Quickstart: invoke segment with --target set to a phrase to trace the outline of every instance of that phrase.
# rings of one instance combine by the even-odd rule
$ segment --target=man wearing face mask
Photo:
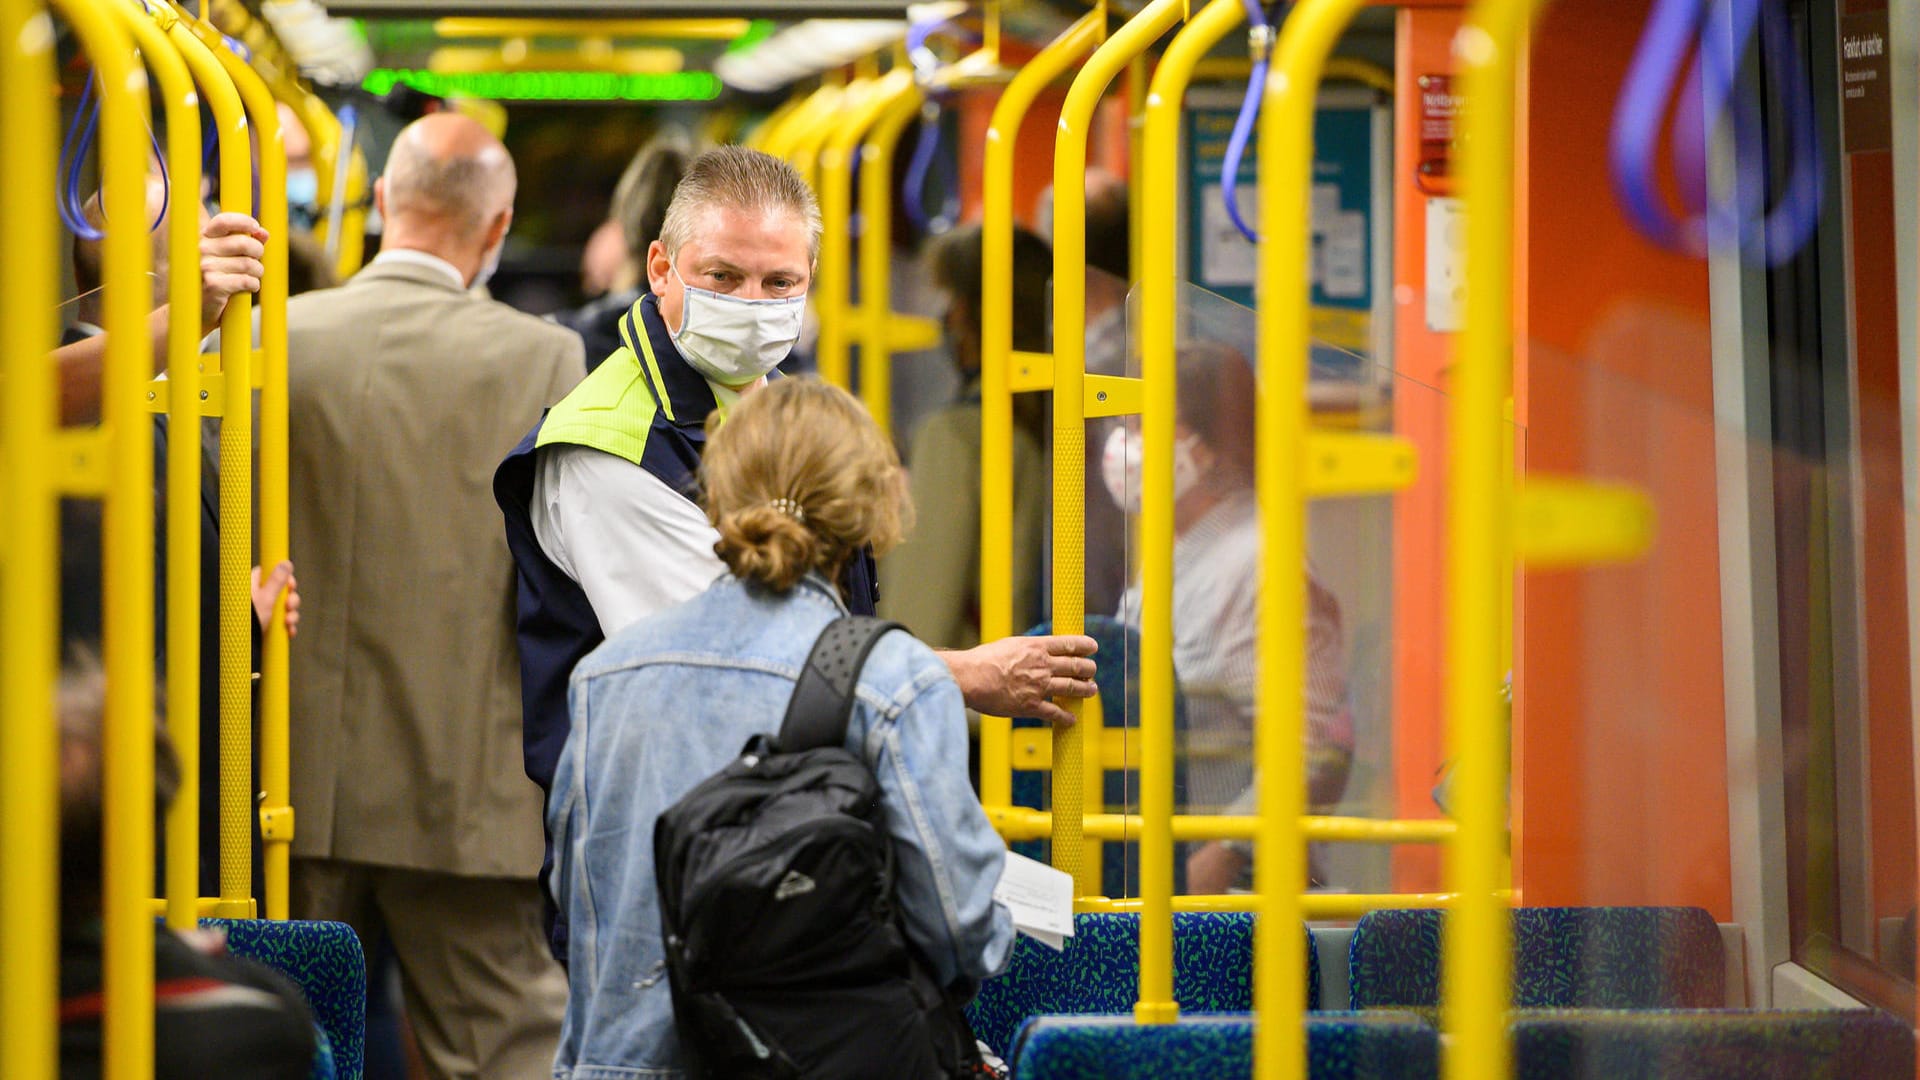
[[[398,962],[406,1005],[429,1075],[436,1078],[550,1077],[565,1000],[565,979],[542,944],[537,874],[543,851],[540,792],[521,776],[512,560],[499,534],[488,483],[498,456],[585,374],[579,338],[566,330],[469,293],[496,263],[512,217],[516,170],[504,146],[476,121],[442,112],[412,123],[398,135],[374,195],[384,221],[383,251],[342,287],[305,294],[288,303],[292,541],[307,602],[292,659],[293,800],[299,808],[290,891],[294,917],[347,921],[369,943],[385,930]]]
[[[678,604],[705,589],[725,568],[713,551],[717,536],[697,502],[696,477],[709,417],[760,386],[797,341],[822,227],[813,193],[789,165],[759,151],[729,145],[702,154],[688,166],[645,261],[648,288],[622,322],[622,346],[545,418],[501,465],[494,484],[519,572],[519,612],[527,774],[547,790],[570,726],[565,689],[574,665],[602,640],[643,616]],[[970,707],[993,714],[1071,720],[1051,697],[1093,695],[1093,642],[1084,637],[1014,638],[943,654]],[[852,612],[871,615],[879,598],[873,560],[851,559],[839,584]],[[566,959],[566,926],[554,924],[555,955]]]

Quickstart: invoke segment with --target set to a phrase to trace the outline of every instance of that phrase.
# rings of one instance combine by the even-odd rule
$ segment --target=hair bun
[[[821,540],[797,515],[764,503],[728,512],[716,523],[720,538],[714,550],[736,577],[759,583],[781,593],[789,590],[820,561]]]

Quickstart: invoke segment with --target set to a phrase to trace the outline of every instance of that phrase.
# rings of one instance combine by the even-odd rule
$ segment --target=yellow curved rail
[[[0,158],[0,311],[0,513],[7,523],[0,541],[0,854],[0,955],[6,956],[6,976],[0,979],[0,1075],[17,1080],[54,1080],[57,1074],[58,940],[49,930],[58,920],[58,732],[51,723],[58,664],[57,478],[44,459],[57,427],[57,389],[53,366],[45,360],[55,343],[48,314],[57,304],[54,214],[56,158],[55,111],[46,91],[55,83],[53,26],[40,0],[0,0],[0,131],[7,132],[7,150]]]
[[[166,920],[176,930],[191,929],[197,922],[199,845],[201,514],[199,274],[184,271],[199,264],[197,207],[201,183],[201,136],[198,95],[189,70],[156,20],[174,18],[169,8],[152,15],[137,0],[110,0],[105,4],[129,30],[158,85],[168,130],[165,151],[169,182],[168,263],[183,270],[169,276],[166,387],[170,437],[166,465],[166,685],[165,703],[168,729],[181,769],[179,789],[166,817]]]
[[[795,144],[801,135],[813,129],[822,115],[832,112],[837,107],[844,86],[826,81],[796,106],[767,125],[769,129],[762,138],[761,149],[776,157],[791,160]]]
[[[996,102],[986,136],[983,170],[981,341],[982,414],[980,601],[982,641],[998,640],[1013,635],[1012,586],[1014,498],[1012,488],[1012,263],[1014,154],[1020,126],[1040,92],[1059,78],[1099,41],[1107,20],[1098,9],[1084,15],[1019,69]],[[981,717],[981,799],[987,808],[1011,806],[1011,723],[1007,717]]]
[[[1145,93],[1143,135],[1140,145],[1141,182],[1134,201],[1151,211],[1142,214],[1139,231],[1140,329],[1144,407],[1141,423],[1143,446],[1141,545],[1140,721],[1140,889],[1144,903],[1140,931],[1140,997],[1134,1013],[1140,1022],[1170,1022],[1179,1016],[1173,989],[1174,734],[1175,674],[1173,664],[1174,447],[1176,419],[1176,282],[1178,221],[1170,211],[1180,198],[1178,170],[1182,103],[1197,63],[1244,18],[1243,0],[1211,0],[1170,42]]]
[[[248,572],[252,559],[251,408],[235,408],[235,400],[248,403],[252,361],[252,296],[241,294],[229,301],[221,319],[218,415],[222,416],[219,499],[219,604],[220,784],[220,897],[210,912],[223,917],[252,917],[252,844],[247,819],[252,807],[252,763],[251,610]],[[177,19],[166,31],[193,75],[214,118],[219,150],[220,204],[223,212],[251,213],[252,164],[246,112],[233,80],[198,34],[218,36],[176,6],[170,9]]]
[[[918,86],[910,84],[907,90],[892,97],[862,142],[859,203],[862,231],[859,244],[860,292],[859,310],[860,384],[862,400],[883,432],[892,436],[892,354],[897,345],[891,295],[893,164],[898,142],[906,126],[917,116],[924,96]]]
[[[1448,883],[1458,895],[1443,943],[1443,1017],[1453,1042],[1444,1065],[1450,1079],[1509,1075],[1510,1055],[1504,1021],[1510,990],[1511,920],[1501,892],[1505,879],[1507,726],[1494,691],[1502,679],[1513,567],[1513,484],[1506,462],[1512,436],[1504,415],[1512,360],[1513,184],[1517,67],[1537,0],[1475,0],[1456,44],[1472,106],[1464,120],[1462,188],[1467,201],[1466,321],[1453,374],[1448,425],[1447,616],[1445,699],[1454,758],[1459,837],[1450,848]]]
[[[878,78],[867,76],[854,79],[841,88],[831,107],[813,116],[793,136],[788,159],[803,178],[818,194],[821,190],[819,160],[826,142],[848,117],[860,109]]]
[[[797,91],[749,130],[742,141],[744,145],[752,149],[767,151],[769,138],[782,127],[785,123],[808,99],[808,95]]]
[[[1057,129],[1054,165],[1054,227],[1053,516],[1054,538],[1052,557],[1053,631],[1061,635],[1084,632],[1085,342],[1085,180],[1088,137],[1095,110],[1109,85],[1130,61],[1181,20],[1185,0],[1154,0],[1122,26],[1088,58],[1068,90]],[[1054,731],[1053,817],[1052,853],[1055,864],[1073,876],[1077,895],[1090,895],[1098,891],[1097,867],[1088,864],[1079,818],[1084,809],[1084,705],[1076,701],[1064,703],[1077,722]]]
[[[867,86],[849,91],[857,103],[819,126],[822,137],[817,155],[817,183],[823,226],[819,264],[811,293],[820,324],[816,360],[821,379],[841,388],[851,389],[850,349],[856,316],[851,296],[852,266],[852,165],[861,139],[898,96],[914,92],[911,70],[896,67]]]
[[[1263,925],[1291,926],[1301,921],[1306,855],[1300,817],[1306,809],[1303,741],[1305,726],[1306,529],[1303,481],[1308,414],[1310,191],[1317,89],[1336,41],[1367,0],[1300,0],[1285,21],[1263,101],[1259,145],[1261,243],[1258,258],[1260,313],[1256,483],[1261,514],[1262,562],[1255,747],[1262,826],[1254,867]],[[1254,999],[1259,1016],[1255,1036],[1254,1075],[1263,1080],[1306,1076],[1305,1032],[1298,1019],[1306,1005],[1300,972],[1305,967],[1304,943],[1298,934],[1261,934],[1256,944]]]
[[[125,27],[93,0],[54,0],[53,6],[72,27],[100,82],[101,107],[104,321],[107,338],[102,385],[101,427],[106,453],[103,544],[106,704],[101,746],[103,799],[104,1046],[103,1075],[107,1080],[131,1080],[152,1075],[154,938],[151,900],[154,859],[154,622],[152,430],[144,399],[152,363],[147,320],[152,298],[145,200],[148,101],[146,73]]]
[[[259,553],[264,574],[289,556],[289,474],[286,304],[289,224],[286,194],[286,157],[276,102],[264,81],[211,30],[196,29],[232,80],[255,131],[260,173],[260,220],[267,233],[260,303],[261,365],[249,384],[259,388]],[[288,918],[288,873],[295,818],[290,802],[289,657],[282,596],[263,635],[260,680],[259,824],[263,843],[263,899],[268,919]],[[226,435],[237,414],[251,416],[250,393],[229,382],[228,414],[221,427],[222,474],[247,475],[251,465],[251,441]],[[227,484],[222,484],[222,610],[224,635],[227,608],[236,607],[244,620],[253,619],[244,548],[239,559],[238,599],[228,595],[226,530]],[[237,778],[248,797],[239,813],[243,825],[253,812],[250,755],[243,750],[229,757],[223,729],[222,811],[240,809],[228,801],[228,783]],[[242,732],[240,746],[250,751],[250,732]],[[250,869],[250,842],[244,864]]]

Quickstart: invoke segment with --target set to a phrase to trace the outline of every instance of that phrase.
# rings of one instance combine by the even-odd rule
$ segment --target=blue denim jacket
[[[546,812],[558,862],[551,880],[556,902],[571,921],[569,1002],[554,1074],[559,1080],[629,1080],[682,1075],[657,909],[652,840],[656,816],[735,757],[752,735],[777,731],[799,671],[819,632],[845,609],[825,580],[810,576],[784,597],[724,577],[696,598],[623,629],[579,663],[569,685],[571,726]],[[897,897],[907,933],[944,982],[983,978],[1004,968],[1015,935],[1006,909],[991,899],[1006,853],[967,781],[968,738],[962,698],[944,663],[918,640],[897,631],[881,638],[863,669],[846,745],[872,765],[882,790],[881,808],[898,857]]]

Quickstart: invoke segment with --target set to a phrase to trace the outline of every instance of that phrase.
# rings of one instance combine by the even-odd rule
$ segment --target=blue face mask
[[[288,204],[294,207],[315,207],[318,201],[318,184],[317,173],[310,167],[297,167],[288,171],[286,185]]]

